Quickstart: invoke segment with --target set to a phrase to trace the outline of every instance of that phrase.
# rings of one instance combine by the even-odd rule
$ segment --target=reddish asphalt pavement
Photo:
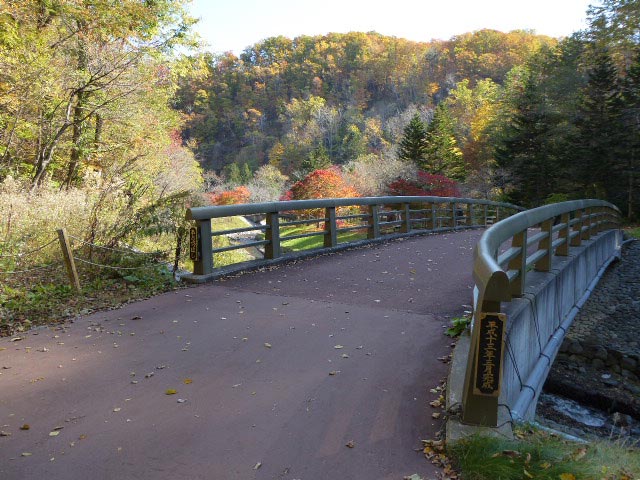
[[[437,359],[450,352],[450,340],[442,334],[449,317],[460,314],[471,300],[472,249],[481,231],[469,231],[408,239],[320,257],[170,293],[113,310],[90,315],[60,329],[40,329],[24,335],[22,340],[0,339],[0,465],[1,480],[202,479],[398,480],[415,473],[426,479],[435,477],[435,469],[419,451],[422,439],[431,438],[441,426],[428,403],[438,397],[430,392],[447,374],[447,366]]]

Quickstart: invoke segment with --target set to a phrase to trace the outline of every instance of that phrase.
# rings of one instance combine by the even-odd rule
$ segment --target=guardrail
[[[305,200],[191,208],[187,210],[186,218],[197,222],[190,235],[190,255],[194,265],[192,279],[201,281],[216,275],[219,268],[214,263],[214,255],[221,252],[252,247],[264,247],[264,260],[286,257],[283,253],[283,242],[309,237],[322,237],[322,245],[317,251],[337,248],[339,244],[350,245],[357,242],[344,242],[344,234],[359,232],[363,238],[371,241],[399,235],[409,235],[419,232],[434,232],[467,228],[484,227],[523,209],[512,204],[465,198],[421,196],[392,196],[388,197],[369,197]],[[212,219],[239,215],[244,216],[258,215],[265,218],[267,223],[246,227],[212,231]],[[265,237],[237,245],[214,247],[213,237],[251,232]],[[290,233],[290,227],[318,224],[318,229],[301,233]]]
[[[605,230],[619,228],[620,212],[613,204],[598,200],[580,200],[549,205],[518,213],[493,225],[484,233],[476,246],[473,275],[476,283],[474,314],[470,345],[462,400],[463,406],[462,419],[464,423],[479,425],[496,426],[498,419],[498,398],[500,394],[503,359],[507,332],[506,317],[501,312],[501,302],[509,302],[524,295],[527,277],[531,271],[548,272],[553,268],[554,256],[565,257],[570,255],[572,247],[577,247]],[[524,382],[523,389],[531,389],[527,397],[529,401],[537,396],[537,387]],[[548,359],[550,363],[555,351],[550,353],[541,349],[540,356]],[[537,380],[540,389],[544,378]]]

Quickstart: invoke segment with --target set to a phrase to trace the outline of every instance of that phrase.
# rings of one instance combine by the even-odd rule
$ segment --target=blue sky
[[[396,0],[322,0],[318,1],[292,0],[193,0],[190,11],[193,16],[201,18],[196,30],[209,45],[207,49],[216,52],[231,51],[238,54],[246,47],[270,36],[283,35],[292,38],[301,34],[313,35],[331,32],[372,31],[417,41],[427,41],[433,39],[449,39],[454,35],[484,28],[491,28],[503,31],[518,29],[531,29],[539,33],[556,37],[568,35],[586,26],[586,11],[590,3],[600,3],[594,0]]]

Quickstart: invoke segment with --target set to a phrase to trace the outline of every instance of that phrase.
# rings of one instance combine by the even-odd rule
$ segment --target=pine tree
[[[506,192],[510,201],[525,206],[537,206],[542,204],[547,197],[553,193],[558,193],[558,179],[563,177],[550,141],[554,127],[553,121],[547,110],[536,80],[530,75],[524,81],[521,92],[514,100],[514,111],[508,123],[505,127],[495,151],[495,159],[498,166],[508,172],[511,191]]]
[[[467,173],[467,166],[463,158],[463,154],[458,146],[457,141],[454,135],[454,128],[453,121],[448,109],[444,103],[440,103],[436,109],[432,120],[427,127],[425,140],[426,146],[424,160],[420,162],[420,166],[425,170],[433,174],[439,174],[457,180],[464,180]]]
[[[327,151],[322,144],[315,149],[309,153],[309,154],[303,161],[301,165],[302,170],[305,175],[317,170],[325,169],[331,167],[331,162],[328,155]]]
[[[588,81],[581,95],[576,123],[578,130],[576,149],[579,154],[580,163],[577,167],[577,177],[586,194],[607,198],[620,205],[620,189],[625,155],[624,146],[623,106],[618,71],[606,49],[601,48],[595,52],[592,58],[592,67],[588,73]]]
[[[416,113],[404,129],[403,137],[401,140],[399,145],[398,158],[403,161],[415,163],[416,165],[420,165],[424,160],[426,152],[426,132],[425,127],[418,114]]]
[[[640,47],[636,50],[634,61],[628,68],[623,87],[622,95],[624,106],[624,140],[627,162],[623,175],[626,179],[626,192],[627,196],[626,211],[628,218],[632,218],[638,215],[640,207],[640,199],[637,192],[638,184],[640,180]]]

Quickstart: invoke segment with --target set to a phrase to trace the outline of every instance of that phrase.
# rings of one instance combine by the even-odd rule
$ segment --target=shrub
[[[388,193],[391,195],[406,196],[428,196],[451,197],[460,196],[460,193],[457,182],[442,175],[436,174],[431,174],[424,171],[419,171],[416,180],[399,179],[388,185]]]

